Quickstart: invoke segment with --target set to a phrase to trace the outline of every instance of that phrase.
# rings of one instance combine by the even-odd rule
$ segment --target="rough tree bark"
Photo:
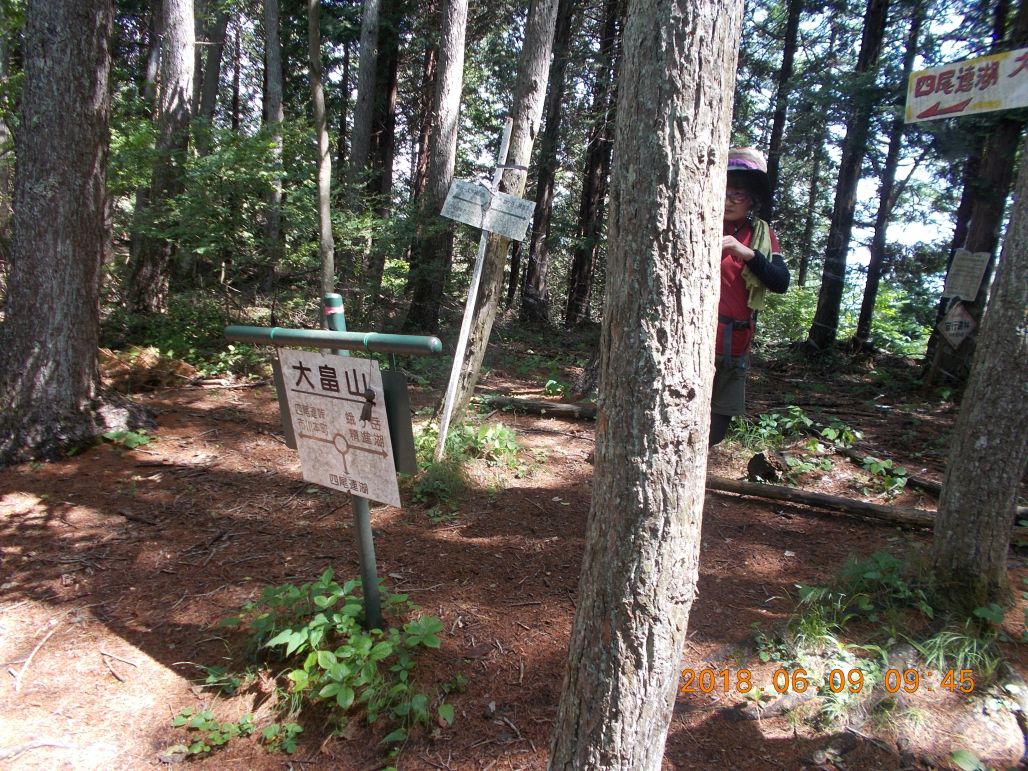
[[[283,192],[282,167],[283,137],[281,127],[284,120],[281,41],[279,32],[280,12],[278,0],[264,0],[265,52],[265,73],[266,89],[264,110],[266,123],[272,136],[272,151],[274,173],[266,207],[265,246],[269,276],[273,277],[283,257],[283,246],[281,230],[281,213]]]
[[[869,345],[870,341],[874,309],[879,287],[886,243],[887,230],[893,207],[900,191],[894,184],[906,125],[902,111],[897,111],[890,132],[890,141],[880,178],[879,203],[874,232],[869,251],[870,255],[864,293],[855,334],[855,343],[861,347]],[[914,4],[904,57],[901,83],[906,84],[913,69],[914,59],[917,54],[924,7],[920,2]],[[904,86],[901,99],[906,96]]]
[[[829,229],[821,285],[816,312],[808,334],[807,345],[812,352],[821,351],[831,346],[836,340],[856,203],[856,192],[866,151],[871,115],[871,107],[875,92],[874,80],[884,35],[889,0],[868,0],[865,13],[862,41],[855,72],[860,81],[859,92],[854,93],[854,104],[847,120],[847,130],[843,145],[832,217]]]
[[[553,46],[554,50],[544,111],[545,120],[538,156],[535,208],[530,234],[521,301],[520,316],[523,321],[546,324],[549,320],[549,301],[547,287],[549,229],[552,212],[558,148],[574,15],[580,4],[575,0],[559,0]],[[516,287],[517,269],[512,254],[511,280],[506,303],[508,307],[514,299],[512,290]]]
[[[190,108],[192,100],[195,38],[192,0],[163,0],[160,87],[158,94],[158,124],[155,160],[151,183],[148,209],[154,213],[153,218],[159,220],[164,203],[183,189],[180,173],[185,160],[189,137]],[[128,299],[130,308],[138,312],[162,313],[166,307],[171,276],[174,245],[172,241],[151,235],[144,237],[138,259],[134,262],[129,280]]]
[[[363,0],[362,20],[358,66],[358,84],[356,102],[354,110],[349,163],[347,177],[352,184],[363,172],[368,162],[370,153],[376,79],[381,0]]]
[[[407,332],[424,334],[438,331],[440,303],[452,259],[453,230],[448,221],[438,217],[452,181],[455,167],[460,98],[462,89],[468,0],[444,0],[441,8],[439,50],[435,92],[431,110],[431,127],[428,151],[428,169],[424,191],[419,200],[418,230],[411,249],[411,259],[407,287],[411,300],[403,329]]]
[[[524,192],[533,143],[540,127],[558,4],[558,0],[534,0],[530,7],[514,91],[512,125],[508,153],[503,162],[506,167],[499,185],[500,191],[520,197]],[[491,233],[486,246],[479,289],[476,299],[470,331],[454,398],[452,420],[454,425],[459,423],[476,385],[503,289],[504,270],[510,239]]]
[[[212,129],[220,86],[223,56],[228,25],[231,14],[226,10],[220,10],[205,35],[207,39],[206,54],[203,58],[202,75],[195,80],[200,80],[197,108],[194,118],[204,122],[197,134],[197,151],[202,155],[208,155],[212,148]]]
[[[1007,556],[1019,487],[1028,459],[1028,374],[1028,173],[1028,141],[1021,146],[1021,164],[1015,192],[1015,201],[989,306],[983,318],[969,378],[954,431],[940,501],[932,548],[932,567],[941,596],[955,609],[968,612],[991,603],[1008,604]]]
[[[697,581],[701,521],[706,467],[713,338],[719,283],[717,263],[742,4],[739,0],[643,0],[630,4],[626,25],[612,177],[605,309],[600,345],[602,377],[598,407],[594,484],[567,667],[552,742],[550,768],[660,769],[679,676],[679,664]]]
[[[585,323],[589,317],[589,299],[592,292],[593,277],[601,240],[613,141],[616,101],[617,77],[622,48],[618,23],[624,9],[623,0],[606,0],[600,55],[603,66],[594,80],[592,95],[592,111],[594,118],[588,135],[575,247],[569,274],[564,320],[567,327]]]
[[[24,74],[20,125],[31,129],[17,132],[11,269],[3,325],[0,329],[0,465],[38,457],[54,458],[69,449],[91,443],[102,431],[125,426],[125,402],[100,399],[97,354],[99,331],[99,284],[104,244],[105,177],[108,145],[110,41],[113,12],[111,0],[28,0],[23,48]]]
[[[804,0],[789,0],[784,38],[782,64],[778,73],[775,103],[768,149],[767,170],[770,187],[770,210],[760,214],[767,221],[773,220],[774,206],[778,184],[783,140],[795,53],[797,49],[799,25],[803,10]]]
[[[334,240],[332,229],[330,204],[331,182],[331,153],[328,132],[324,92],[322,84],[322,72],[320,30],[320,0],[308,0],[308,48],[310,67],[310,80],[318,156],[317,174],[318,186],[317,203],[319,219],[319,246],[321,261],[321,277],[320,286],[322,296],[335,292]]]

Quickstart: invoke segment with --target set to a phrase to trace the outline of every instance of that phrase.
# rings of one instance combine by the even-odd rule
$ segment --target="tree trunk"
[[[593,275],[602,235],[605,202],[610,168],[616,105],[617,73],[623,48],[617,26],[624,7],[619,0],[606,0],[603,33],[600,55],[604,65],[594,81],[592,97],[592,113],[594,117],[588,138],[575,247],[570,270],[568,293],[565,309],[565,324],[572,327],[588,321]]]
[[[14,165],[14,156],[11,145],[12,137],[9,128],[0,116],[0,296],[5,285],[4,278],[6,274],[7,248],[10,221],[12,213],[11,198],[13,191]],[[6,82],[9,69],[9,52],[7,36],[0,35],[0,82]]]
[[[468,0],[444,0],[441,10],[440,27],[439,61],[431,117],[431,133],[426,187],[419,203],[418,228],[412,248],[407,287],[411,300],[403,330],[409,333],[429,334],[438,331],[440,301],[443,295],[452,257],[453,229],[448,220],[443,220],[439,215],[453,178],[456,156],[458,120],[463,76]]]
[[[1028,395],[1028,339],[1025,333],[1028,303],[1028,143],[1023,143],[1013,210],[1004,243],[992,297],[981,324],[971,370],[954,431],[940,500],[932,550],[933,572],[942,597],[956,610],[967,612],[994,602],[1005,606],[1010,600],[1007,572],[1007,556],[1019,487],[1028,459],[1028,410],[1023,409]]]
[[[212,148],[212,135],[214,118],[220,85],[221,71],[225,42],[230,15],[229,11],[219,11],[207,35],[206,55],[201,79],[202,83],[199,98],[198,111],[194,117],[204,123],[197,133],[197,152],[202,155],[208,155]]]
[[[241,78],[242,58],[240,29],[237,24],[234,31],[234,48],[232,92],[230,123],[233,133],[239,133],[241,124]]]
[[[347,149],[348,113],[350,89],[350,43],[344,43],[343,48],[342,71],[340,85],[339,129],[337,139],[337,147],[335,173],[338,181],[343,181],[343,177],[346,167],[348,155]]]
[[[430,45],[425,48],[420,93],[420,115],[416,157],[412,173],[411,190],[411,201],[417,203],[425,188],[427,181],[429,150],[429,142],[432,124],[432,100],[436,87],[437,70],[439,49],[437,45]]]
[[[812,351],[821,351],[831,346],[836,340],[846,275],[847,261],[855,210],[857,185],[861,176],[861,168],[866,151],[872,108],[877,90],[874,81],[885,28],[889,0],[868,0],[864,19],[863,38],[855,72],[860,82],[859,89],[854,95],[843,146],[832,218],[829,229],[822,279],[817,308],[808,337],[807,344]]]
[[[274,173],[266,207],[265,250],[269,277],[273,277],[283,257],[283,245],[281,229],[281,213],[283,193],[282,168],[283,137],[281,127],[284,119],[282,75],[282,55],[279,29],[280,21],[279,0],[264,0],[265,52],[265,70],[266,96],[264,110],[272,138],[272,158]]]
[[[816,206],[818,189],[821,183],[820,172],[825,153],[824,142],[814,142],[812,149],[813,163],[809,183],[807,205],[805,211],[805,222],[802,236],[800,242],[797,284],[800,288],[805,287],[810,261],[810,256],[813,250],[813,234],[816,217]]]
[[[156,90],[161,58],[163,30],[163,0],[154,0],[150,9],[149,44],[144,77],[141,86],[141,94],[143,103],[151,120],[156,117]],[[130,236],[128,265],[133,266],[137,264],[143,247],[145,222],[149,215],[148,209],[150,192],[148,186],[138,186],[135,192],[132,223]]]
[[[530,7],[514,91],[512,123],[508,153],[503,163],[506,167],[499,185],[500,191],[520,197],[524,192],[533,143],[540,127],[558,4],[557,0],[534,0]],[[505,263],[510,239],[492,233],[486,245],[480,284],[474,308],[470,331],[453,402],[452,420],[454,425],[459,423],[476,385],[502,292]]]
[[[769,199],[771,208],[766,212],[762,212],[760,216],[769,221],[773,219],[774,207],[778,186],[780,162],[782,151],[782,147],[795,53],[797,48],[799,24],[803,9],[803,0],[789,0],[788,5],[786,29],[784,39],[782,64],[778,74],[775,103],[767,160],[767,171],[770,189]]]
[[[0,465],[40,457],[52,458],[69,449],[88,445],[105,429],[110,410],[98,398],[99,285],[104,243],[105,177],[108,145],[110,45],[113,10],[111,0],[28,0],[23,48],[24,78],[19,125],[33,129],[16,132],[17,166],[14,187],[12,260],[4,323],[0,331]]]
[[[973,253],[987,252],[991,255],[976,297],[972,302],[962,301],[964,307],[976,322],[980,321],[988,301],[990,284],[996,268],[997,249],[1007,197],[1013,181],[1017,149],[1025,121],[1015,113],[1005,113],[987,137],[977,177],[973,179],[973,193],[968,228],[962,247]],[[932,374],[939,373],[952,383],[961,384],[967,382],[976,346],[978,327],[954,350],[942,337],[937,324],[929,341],[929,350],[933,351]],[[1028,0],[1021,0],[1011,35],[1003,42],[994,42],[993,50],[1016,49],[1028,44]],[[1004,28],[1004,13],[998,9],[996,16],[996,41]]]
[[[895,179],[906,125],[902,111],[902,98],[890,132],[890,142],[881,175],[878,210],[871,244],[867,277],[854,340],[860,346],[867,346],[870,342],[874,309],[879,287],[886,243],[887,228],[898,193],[895,187]],[[920,28],[924,11],[923,3],[919,2],[913,7],[910,29],[904,56],[902,84],[906,84],[913,69],[914,59],[918,52]]]
[[[308,16],[308,49],[310,65],[310,79],[318,156],[317,176],[318,184],[319,247],[321,259],[321,276],[320,287],[322,296],[336,291],[334,259],[334,242],[332,229],[330,205],[331,181],[331,157],[324,94],[322,83],[322,71],[320,33],[320,0],[307,0]]]
[[[523,284],[520,314],[522,321],[546,324],[549,320],[549,301],[547,289],[548,241],[554,194],[555,177],[568,63],[574,16],[579,5],[578,0],[559,0],[554,38],[553,60],[544,110],[545,120],[538,156],[535,204]],[[512,255],[510,288],[507,299],[507,307],[513,302],[519,266]]]
[[[363,0],[363,4],[358,73],[358,86],[351,137],[350,160],[348,170],[348,180],[353,184],[359,175],[363,173],[369,160],[374,109],[380,13],[381,0]]]
[[[601,369],[593,492],[566,671],[553,736],[550,768],[660,769],[679,678],[679,663],[697,584],[701,519],[705,485],[713,338],[719,282],[717,263],[742,4],[736,0],[641,1],[631,4],[624,32],[625,65],[621,76],[612,180],[604,319],[600,343]]]
[[[163,29],[156,151],[156,158],[151,182],[149,208],[153,213],[152,218],[159,223],[167,202],[182,190],[181,170],[185,162],[189,136],[190,108],[192,97],[194,54],[194,22],[192,0],[163,0]],[[135,263],[129,281],[129,305],[136,312],[162,313],[166,309],[175,245],[170,239],[151,235],[144,238],[139,258]]]

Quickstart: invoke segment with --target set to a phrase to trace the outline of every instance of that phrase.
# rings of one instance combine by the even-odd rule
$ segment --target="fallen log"
[[[510,409],[532,414],[541,414],[582,419],[594,419],[596,414],[596,405],[589,403],[570,404],[537,400],[528,400],[499,396],[482,396],[480,400],[490,406],[501,409]]]
[[[911,528],[930,528],[934,526],[936,512],[932,511],[888,506],[782,486],[755,483],[708,475],[705,486],[709,490],[790,502],[849,514],[868,519]],[[1018,545],[1028,543],[1028,527],[1014,527],[1012,541]]]

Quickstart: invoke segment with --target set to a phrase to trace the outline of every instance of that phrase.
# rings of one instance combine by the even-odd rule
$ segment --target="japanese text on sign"
[[[400,502],[388,425],[385,412],[382,378],[377,361],[318,353],[281,349],[279,353],[290,416],[296,438],[304,479],[317,484],[397,506]]]
[[[949,309],[940,324],[939,331],[949,344],[955,349],[971,334],[975,327],[975,322],[973,318],[960,302],[954,302]]]
[[[1028,106],[1028,48],[1013,51],[1000,53],[912,73],[909,80],[906,108],[906,123]]]

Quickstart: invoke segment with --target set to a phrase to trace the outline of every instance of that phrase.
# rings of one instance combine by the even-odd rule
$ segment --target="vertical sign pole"
[[[445,457],[445,443],[454,407],[454,400],[465,354],[482,273],[486,248],[490,233],[483,228],[470,287],[446,393],[444,399],[443,410],[434,457],[437,462]],[[508,150],[513,120],[508,118],[504,127],[497,162],[492,181],[491,192],[495,191],[501,179]]]
[[[367,498],[350,494],[354,523],[357,533],[359,558],[365,613],[365,628],[370,629],[382,628],[381,606],[369,502]],[[325,294],[323,300],[324,320],[326,328],[332,331],[346,331],[345,317],[342,297],[338,293]],[[334,349],[333,353],[343,356],[349,356],[349,351],[342,349]]]

